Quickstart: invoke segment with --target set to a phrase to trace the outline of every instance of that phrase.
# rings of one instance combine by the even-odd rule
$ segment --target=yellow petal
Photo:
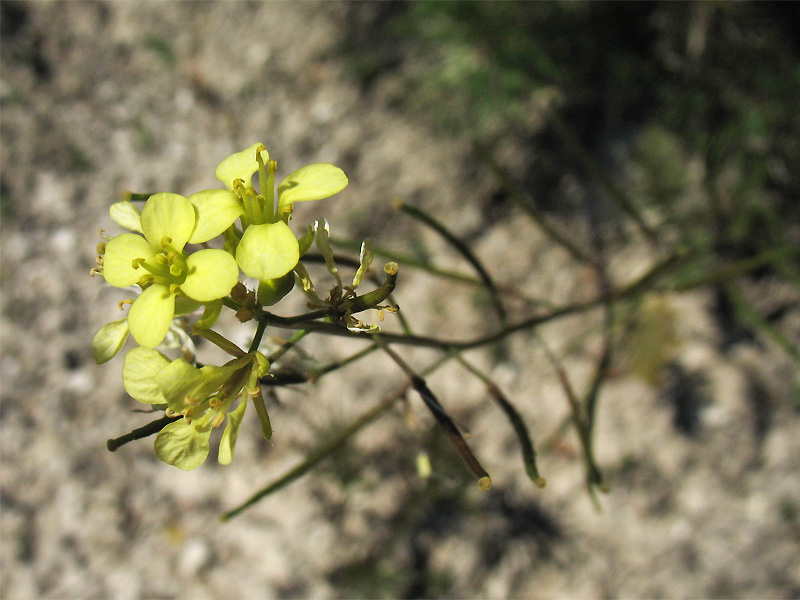
[[[306,201],[323,199],[342,191],[348,184],[348,179],[341,169],[330,164],[313,164],[301,168],[285,178],[278,187],[279,203],[279,214],[281,208],[299,201]]]
[[[107,243],[103,260],[103,276],[108,283],[116,287],[126,287],[137,283],[146,272],[140,268],[136,270],[133,266],[133,260],[141,258],[151,262],[156,255],[148,242],[140,235],[126,233],[114,237]]]
[[[299,244],[290,229],[283,221],[270,224],[252,225],[246,229],[236,251],[236,260],[244,273],[259,280],[275,279],[288,273],[295,267],[299,259]]]
[[[214,249],[204,249],[190,255],[187,259],[189,274],[184,282],[180,287],[182,293],[195,300],[202,302],[207,302],[221,298],[229,294],[238,281],[239,271],[236,261],[232,255],[224,250]]]
[[[154,443],[154,448],[156,455],[160,460],[184,470],[192,470],[200,466],[207,458],[209,451],[209,440],[211,428],[199,430],[192,424],[180,419],[164,427],[157,436]]]
[[[208,190],[189,195],[188,200],[197,208],[197,222],[189,243],[201,243],[212,239],[222,233],[242,215],[244,211],[240,200],[233,192],[225,190]]]
[[[117,354],[124,345],[127,339],[129,331],[126,318],[106,324],[94,334],[92,341],[92,348],[94,359],[98,365],[107,362]]]
[[[166,404],[167,400],[158,388],[155,377],[160,370],[170,365],[170,361],[161,353],[149,348],[137,347],[132,349],[126,354],[123,366],[123,381],[126,392],[137,401],[149,404]]]
[[[142,233],[140,213],[136,206],[131,201],[125,201],[112,204],[109,211],[112,219],[119,225],[125,228],[138,233]]]
[[[226,186],[229,191],[233,191],[233,182],[237,179],[243,179],[246,187],[252,187],[252,176],[258,169],[258,163],[256,160],[256,152],[259,147],[264,145],[260,143],[256,143],[247,149],[241,152],[235,153],[222,161],[217,167],[215,171],[215,177]],[[261,154],[265,164],[269,159],[269,153],[264,149]]]
[[[171,193],[158,193],[150,197],[143,208],[141,215],[142,228],[146,239],[158,253],[162,250],[161,242],[164,237],[168,237],[172,240],[171,245],[180,252],[191,236],[195,227],[196,219],[195,208],[185,197]]]
[[[144,290],[139,297],[135,299],[129,311],[128,320],[130,331],[136,341],[142,346],[149,348],[153,348],[161,343],[168,332],[170,324],[174,316],[175,302],[175,294],[170,293],[166,285],[154,284]]]

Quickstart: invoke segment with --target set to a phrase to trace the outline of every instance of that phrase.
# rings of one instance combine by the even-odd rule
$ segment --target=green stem
[[[163,417],[134,430],[129,433],[114,439],[107,440],[107,447],[109,451],[114,452],[122,446],[130,442],[148,437],[161,431],[164,427],[182,417],[180,415],[173,417]]]
[[[261,343],[265,330],[267,326],[267,322],[263,320],[257,320],[257,328],[253,339],[250,345],[248,352],[249,353],[255,352],[259,347]]]
[[[298,342],[310,332],[303,330],[299,330],[283,343],[280,348],[279,348],[268,357],[268,361],[272,363],[276,361],[292,348]]]

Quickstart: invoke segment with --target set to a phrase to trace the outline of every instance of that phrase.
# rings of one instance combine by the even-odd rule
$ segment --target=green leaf
[[[163,428],[156,438],[154,444],[155,453],[160,460],[184,470],[192,470],[200,466],[208,458],[211,427],[204,427],[199,430],[194,424],[187,423],[185,419],[179,419]]]
[[[138,343],[142,346],[153,348],[161,343],[166,335],[174,316],[175,302],[175,294],[170,293],[166,286],[159,284],[153,284],[134,300],[128,314],[128,321],[130,332]]]
[[[151,196],[146,202],[141,214],[141,222],[144,235],[151,247],[157,252],[162,251],[162,240],[165,236],[171,239],[171,245],[180,252],[192,235],[196,221],[195,207],[184,197],[173,193],[158,193]]]
[[[227,413],[227,417],[228,421],[222,436],[218,453],[218,460],[220,464],[227,465],[231,463],[238,437],[239,428],[246,410],[248,402],[247,395],[245,394],[236,410]]]
[[[324,199],[341,191],[348,185],[348,179],[341,169],[331,164],[313,164],[301,168],[285,178],[278,187],[279,203],[278,214],[284,206],[291,206],[294,202]]]
[[[137,347],[127,352],[123,365],[123,382],[126,392],[137,401],[152,405],[161,404],[167,404],[167,400],[159,389],[155,379],[156,374],[170,364],[169,359],[161,353],[149,348]]]
[[[238,281],[239,275],[239,270],[236,260],[231,254],[223,250],[215,249],[204,249],[189,255],[187,259],[189,274],[180,286],[181,292],[187,296],[201,302],[207,302],[221,298],[229,294]]]
[[[128,201],[113,203],[109,210],[110,216],[113,221],[119,225],[127,229],[138,233],[142,233],[140,212],[132,202]]]
[[[243,151],[233,154],[222,161],[216,168],[215,173],[215,177],[226,186],[229,191],[233,191],[233,182],[237,179],[243,179],[245,187],[252,187],[252,176],[258,169],[258,163],[256,160],[256,152],[263,144],[257,143]],[[265,164],[269,159],[269,154],[266,149],[260,152]]]
[[[206,190],[191,195],[187,198],[197,210],[197,221],[194,231],[189,239],[189,243],[201,243],[212,239],[221,234],[241,216],[244,212],[242,204],[238,197],[229,190]]]
[[[136,284],[146,272],[133,267],[133,261],[142,258],[149,262],[155,262],[155,252],[147,241],[139,235],[131,233],[123,233],[108,241],[103,259],[103,276],[110,285],[117,287],[127,287]]]
[[[236,260],[244,273],[260,281],[281,277],[291,271],[299,261],[299,245],[290,228],[283,222],[256,225],[252,225],[246,229],[236,251]]]
[[[92,350],[94,359],[98,365],[106,362],[118,354],[126,342],[129,332],[127,319],[122,319],[107,324],[99,329],[94,335],[92,341]]]

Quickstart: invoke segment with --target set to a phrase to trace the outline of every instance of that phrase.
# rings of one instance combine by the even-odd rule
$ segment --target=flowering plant
[[[148,196],[141,212],[130,199],[110,206],[111,220],[134,233],[122,233],[98,244],[98,266],[92,270],[118,289],[139,286],[141,294],[122,303],[131,305],[126,318],[105,325],[95,335],[91,344],[97,364],[110,360],[124,347],[129,332],[139,346],[127,351],[123,369],[124,388],[134,399],[163,409],[170,422],[161,429],[155,441],[156,456],[168,463],[186,470],[197,468],[208,457],[210,432],[227,420],[218,460],[225,465],[231,461],[239,427],[250,398],[255,403],[265,437],[270,439],[271,428],[258,381],[269,373],[269,361],[258,349],[266,322],[262,320],[250,350],[246,353],[212,329],[226,303],[243,322],[256,316],[263,306],[274,303],[294,288],[295,274],[301,254],[301,245],[288,225],[294,202],[323,199],[342,191],[349,182],[341,169],[329,164],[312,164],[290,174],[280,183],[275,204],[274,177],[278,167],[260,142],[221,161],[214,173],[227,189],[205,190],[186,197],[172,193],[159,193]],[[192,326],[195,334],[204,336],[236,357],[222,366],[195,366],[183,359],[171,360],[155,348],[163,343],[171,327],[181,328],[174,319],[194,313],[201,305],[205,310]],[[240,272],[257,280],[260,301],[239,282]],[[256,192],[251,178],[258,171],[261,192]],[[222,248],[207,247],[220,237]],[[240,395],[242,399],[235,411],[230,408]]]
[[[174,193],[132,195],[110,207],[111,219],[129,231],[98,243],[97,267],[92,270],[112,286],[137,292],[119,305],[131,304],[127,316],[99,328],[91,343],[97,364],[108,362],[124,349],[130,333],[137,345],[126,352],[122,370],[124,388],[132,398],[164,413],[163,417],[108,443],[112,451],[130,441],[156,434],[154,447],[157,458],[180,469],[192,470],[204,463],[210,452],[212,432],[225,425],[219,440],[218,462],[231,463],[243,417],[252,402],[265,440],[272,439],[272,426],[261,386],[298,382],[273,366],[295,343],[309,333],[354,336],[368,341],[371,347],[328,368],[301,375],[300,381],[309,381],[381,348],[401,367],[484,490],[492,482],[467,445],[459,429],[420,376],[388,345],[391,340],[427,345],[431,340],[413,337],[401,317],[406,333],[401,339],[385,333],[375,324],[365,324],[356,315],[370,309],[377,310],[382,321],[384,311],[396,312],[399,308],[389,302],[399,270],[395,261],[385,264],[383,282],[370,271],[375,252],[371,240],[363,241],[352,282],[345,284],[339,271],[327,220],[318,219],[298,238],[290,227],[294,203],[327,198],[342,191],[349,183],[344,171],[330,164],[311,164],[289,174],[274,190],[277,165],[260,142],[221,161],[214,173],[225,189],[207,189],[185,197]],[[257,323],[248,350],[243,350],[215,328],[225,309],[231,310],[239,323]],[[286,318],[267,311],[297,287],[306,296],[309,312]],[[221,366],[198,363],[192,339],[203,337],[233,357]],[[262,352],[262,340],[267,326],[299,330],[269,355]],[[327,294],[320,294],[305,263],[322,263],[335,282]],[[506,409],[526,443],[525,460],[532,477],[541,485],[527,434],[512,406]],[[290,481],[332,450],[328,445],[281,481]],[[394,396],[356,424],[339,441],[346,439],[394,401]],[[358,288],[366,278],[375,281],[375,289],[360,294]],[[256,495],[233,514],[282,484]],[[177,358],[168,354],[178,346],[184,352]],[[315,245],[318,255],[308,252]],[[257,173],[258,189],[252,181]]]

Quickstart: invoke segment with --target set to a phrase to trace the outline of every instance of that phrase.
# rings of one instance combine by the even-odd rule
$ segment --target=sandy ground
[[[662,386],[647,385],[620,368],[603,392],[597,431],[598,459],[613,485],[597,511],[585,491],[577,442],[570,434],[542,455],[541,468],[549,483],[540,491],[524,476],[511,429],[477,382],[452,364],[428,380],[450,411],[472,429],[471,444],[495,480],[491,492],[480,492],[415,396],[368,428],[320,469],[225,525],[216,518],[301,459],[310,448],[403,383],[402,373],[379,357],[283,394],[272,412],[276,433],[270,446],[259,439],[257,423],[245,422],[234,464],[223,468],[213,462],[187,474],[157,461],[148,440],[108,453],[104,442],[148,421],[121,389],[121,358],[99,367],[91,360],[90,339],[96,328],[119,315],[115,305],[123,297],[89,276],[100,228],[116,232],[106,209],[125,190],[188,193],[215,186],[213,167],[227,154],[263,140],[284,173],[314,161],[332,162],[346,170],[352,184],[335,199],[297,209],[295,225],[326,216],[339,237],[373,237],[377,243],[409,254],[422,247],[443,266],[468,270],[440,240],[391,210],[391,200],[399,197],[430,210],[461,235],[470,235],[475,250],[487,264],[498,265],[497,278],[556,304],[587,296],[586,276],[513,209],[489,226],[482,209],[494,186],[488,174],[475,173],[465,141],[439,136],[428,122],[395,108],[401,84],[387,77],[365,92],[351,77],[340,54],[345,32],[370,5],[298,3],[154,3],[36,2],[3,6],[2,100],[2,406],[0,593],[3,598],[538,597],[797,597],[800,593],[800,415],[792,407],[795,365],[770,343],[737,346],[721,355],[705,292],[670,296],[667,301],[678,316],[677,378],[705,399],[697,435],[685,436],[674,427],[675,410]],[[515,401],[538,441],[550,438],[568,411],[562,390],[534,338],[527,332],[508,339],[503,357],[482,350],[470,354]],[[417,332],[462,339],[490,329],[485,306],[469,287],[432,278],[402,267],[397,299]],[[538,331],[560,355],[577,388],[585,386],[600,348],[597,313],[556,321]],[[359,349],[358,343],[315,338],[303,346],[310,357],[324,361]],[[614,257],[613,272],[623,282],[644,270],[641,248]],[[434,461],[434,477],[426,482],[416,477],[415,459],[424,450]],[[419,370],[435,356],[429,351],[402,351]]]

